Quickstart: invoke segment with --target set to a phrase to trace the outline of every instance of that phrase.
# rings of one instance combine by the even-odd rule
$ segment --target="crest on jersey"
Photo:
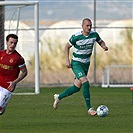
[[[14,61],[12,57],[9,61],[10,63],[14,63],[12,62]]]

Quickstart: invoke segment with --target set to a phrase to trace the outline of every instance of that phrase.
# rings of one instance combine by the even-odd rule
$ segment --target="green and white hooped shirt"
[[[73,34],[69,40],[70,41],[68,41],[71,46],[74,46],[73,53],[73,55],[72,60],[77,61],[82,63],[86,63],[90,62],[90,59],[92,52],[95,41],[98,42],[102,41],[102,40],[97,32],[91,30],[89,35],[88,36],[84,36],[81,32],[82,31],[75,33],[77,34]]]

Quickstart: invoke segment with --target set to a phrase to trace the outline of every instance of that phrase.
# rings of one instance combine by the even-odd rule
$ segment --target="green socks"
[[[60,94],[58,98],[61,100],[63,98],[73,94],[74,93],[78,92],[78,91],[81,89],[77,87],[74,85],[68,88],[63,92]]]
[[[90,88],[89,90],[90,86],[88,81],[86,82],[85,82],[81,85],[83,85],[83,95],[86,103],[87,109],[91,108],[90,99]]]
[[[85,100],[86,105],[88,110],[91,108],[90,99],[90,86],[88,81],[86,81],[86,82],[82,84],[83,88],[83,96]],[[74,85],[68,88],[63,92],[60,94],[58,98],[61,100],[62,98],[72,95],[72,94],[77,92],[81,89],[79,88]]]

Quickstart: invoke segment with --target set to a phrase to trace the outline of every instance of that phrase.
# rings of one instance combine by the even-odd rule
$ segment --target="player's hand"
[[[67,68],[71,68],[71,64],[70,61],[66,61],[66,66]]]
[[[108,47],[106,45],[102,47],[104,50],[104,51],[108,51]]]
[[[13,92],[15,90],[16,84],[15,82],[10,81],[9,83],[8,81],[9,85],[7,89],[11,92]]]

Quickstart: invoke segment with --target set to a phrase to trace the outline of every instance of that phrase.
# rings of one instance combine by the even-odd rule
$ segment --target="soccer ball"
[[[100,105],[97,109],[96,112],[97,110],[97,115],[101,117],[106,117],[107,116],[109,111],[108,107],[104,105]]]

